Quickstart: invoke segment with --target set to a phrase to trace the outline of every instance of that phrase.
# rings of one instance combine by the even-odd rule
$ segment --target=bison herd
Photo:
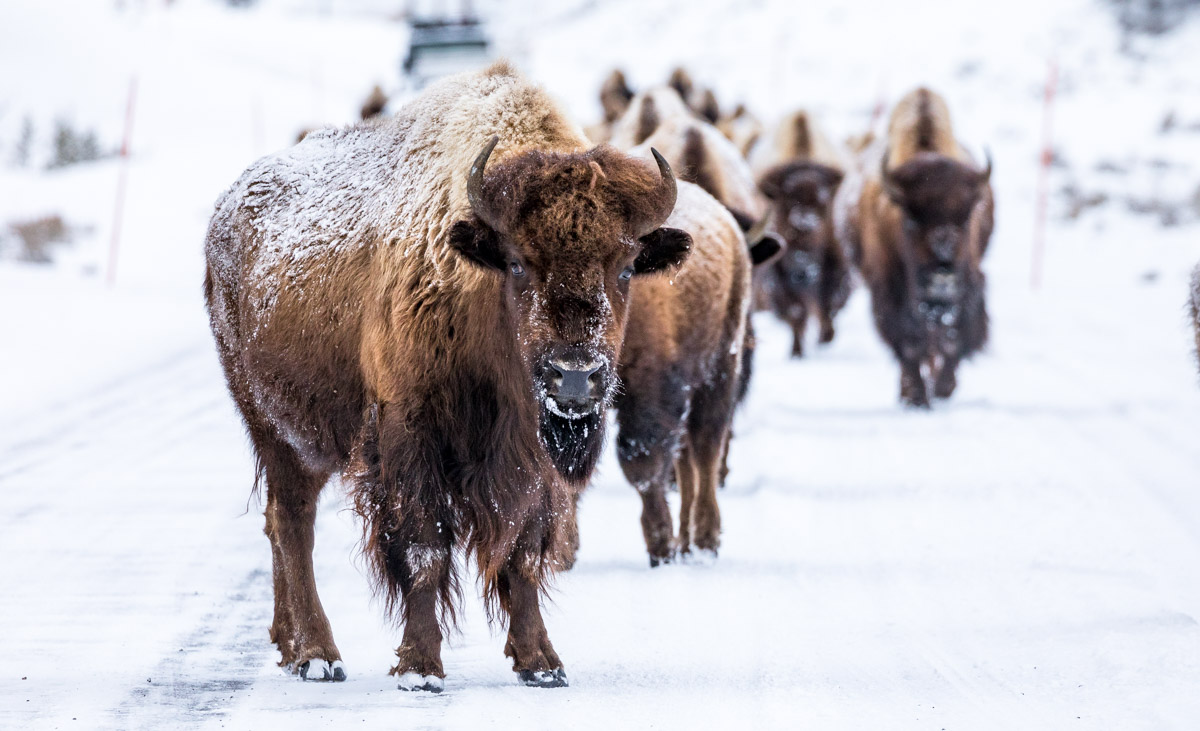
[[[988,327],[981,262],[992,230],[991,162],[972,159],[955,136],[944,99],[926,88],[913,91],[894,108],[886,136],[858,138],[850,149],[834,143],[802,109],[768,129],[743,107],[722,116],[715,97],[679,70],[662,86],[636,91],[615,71],[599,90],[605,120],[585,133],[540,89],[504,63],[444,80],[387,117],[377,88],[355,127],[314,132],[292,148],[257,161],[220,197],[207,234],[205,296],[227,384],[247,426],[256,458],[256,483],[266,485],[266,531],[272,550],[275,606],[270,632],[283,666],[309,680],[344,680],[345,669],[316,589],[312,557],[317,497],[334,474],[349,484],[378,592],[405,629],[393,672],[403,690],[442,690],[441,642],[460,601],[459,569],[475,563],[490,613],[509,626],[505,650],[522,684],[544,687],[567,685],[564,669],[543,624],[539,601],[551,573],[571,568],[579,545],[575,503],[597,464],[612,411],[620,468],[642,498],[641,526],[652,567],[697,551],[715,555],[721,540],[717,492],[724,479],[732,416],[748,387],[755,341],[749,314],[756,309],[773,310],[794,332],[792,355],[803,355],[807,319],[816,318],[820,343],[830,342],[856,269],[870,292],[877,330],[901,364],[901,400],[919,408],[952,394],[957,364],[984,346]],[[682,497],[677,531],[665,495],[674,484]]]

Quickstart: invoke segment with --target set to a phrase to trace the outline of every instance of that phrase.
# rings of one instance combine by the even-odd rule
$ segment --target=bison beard
[[[559,407],[548,407],[548,397],[543,400],[540,418],[540,437],[554,466],[562,476],[573,483],[585,481],[594,468],[602,451],[604,432],[604,410],[599,410],[587,415],[564,417],[555,412]]]

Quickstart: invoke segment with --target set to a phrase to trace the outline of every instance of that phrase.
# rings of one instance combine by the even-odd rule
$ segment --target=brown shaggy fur
[[[984,347],[989,329],[984,297],[985,277],[979,265],[993,228],[993,198],[987,175],[973,164],[954,138],[944,100],[923,87],[904,97],[892,113],[886,151],[862,185],[860,194],[849,206],[841,226],[872,295],[873,309],[877,330],[901,363],[901,401],[921,408],[929,405],[926,377],[933,381],[933,396],[947,399],[955,389],[957,364]]]
[[[364,528],[364,549],[388,609],[404,619],[404,637],[393,673],[443,677],[440,648],[445,621],[452,621],[456,596],[453,551],[463,549],[478,565],[488,603],[510,622],[506,652],[524,681],[562,685],[566,679],[543,625],[537,599],[548,575],[573,561],[575,500],[598,456],[628,309],[629,276],[677,266],[690,250],[686,233],[658,227],[673,203],[654,167],[606,147],[592,149],[543,92],[503,63],[435,84],[392,118],[312,135],[297,147],[255,163],[220,200],[206,239],[206,301],[228,385],[248,427],[267,492],[267,532],[272,546],[276,602],[271,634],[286,665],[302,672],[312,661],[341,659],[316,591],[311,558],[316,501],[329,476],[340,472],[349,481]],[[592,413],[571,415],[558,405],[548,363],[597,362]],[[491,136],[499,137],[474,206],[468,201],[468,170]]]
[[[618,455],[625,475],[643,499],[642,526],[651,566],[670,561],[678,551],[686,553],[693,547],[715,553],[719,545],[720,523],[717,494],[729,430],[741,382],[742,352],[749,306],[750,264],[744,237],[733,219],[716,200],[696,186],[681,182],[678,203],[666,225],[689,231],[695,241],[694,252],[678,272],[668,277],[647,277],[633,283],[630,314],[620,368],[622,391],[617,401]],[[678,542],[674,542],[671,517],[664,493],[672,477],[680,487],[682,501]]]
[[[797,111],[783,119],[773,136],[756,150],[754,162],[765,167],[758,176],[759,189],[771,203],[773,229],[785,239],[787,250],[757,280],[762,296],[777,315],[791,326],[793,333],[792,356],[803,356],[804,335],[810,314],[818,319],[820,328],[819,343],[830,343],[835,335],[834,319],[848,299],[851,289],[849,266],[843,248],[834,236],[833,202],[844,175],[841,158],[805,111]]]

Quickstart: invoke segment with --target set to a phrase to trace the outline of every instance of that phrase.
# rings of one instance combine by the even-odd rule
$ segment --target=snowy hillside
[[[211,1],[6,0],[0,7],[0,464],[0,624],[9,654],[0,675],[0,728],[282,728],[333,723],[371,728],[539,728],[1190,729],[1200,716],[1200,386],[1184,306],[1200,246],[1200,13],[1164,36],[1124,36],[1107,3],[1079,0],[982,3],[792,0],[492,0],[478,3],[500,50],[556,95],[582,124],[598,120],[597,87],[614,66],[644,89],[682,63],[728,107],[740,101],[768,120],[802,105],[817,110],[837,139],[866,130],[874,110],[922,82],[944,93],[963,140],[994,155],[998,223],[985,266],[994,331],[988,352],[962,367],[953,401],[921,414],[896,404],[897,368],[875,334],[861,287],[840,319],[838,340],[802,361],[787,360],[790,333],[769,315],[756,316],[760,342],[752,391],[736,422],[718,562],[648,569],[638,521],[640,502],[609,453],[582,507],[580,563],[558,581],[545,617],[572,684],[564,690],[519,687],[473,592],[468,590],[462,632],[445,648],[446,693],[402,694],[387,675],[400,634],[372,601],[356,545],[359,532],[338,485],[329,486],[317,527],[317,581],[350,677],[344,684],[306,684],[281,672],[266,634],[271,612],[270,552],[250,490],[253,466],[243,429],[223,384],[201,300],[203,234],[217,196],[258,156],[290,145],[302,128],[351,122],[374,83],[395,91],[407,32],[387,0],[265,0],[246,10]],[[1058,70],[1049,220],[1041,288],[1030,288],[1044,89],[1052,62]],[[45,251],[51,263],[33,263],[10,225],[60,215],[70,239]],[[98,160],[53,168],[57,127],[94,135]],[[133,86],[132,146],[114,270],[110,265],[123,129]]]

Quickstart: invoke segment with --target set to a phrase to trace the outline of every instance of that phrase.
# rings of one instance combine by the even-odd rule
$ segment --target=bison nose
[[[580,406],[590,405],[596,398],[603,364],[598,362],[569,362],[556,359],[548,362],[552,371],[551,376],[554,397],[560,404]]]
[[[821,226],[821,216],[814,211],[804,209],[800,207],[793,207],[788,216],[789,222],[799,233],[810,233],[815,231]]]

